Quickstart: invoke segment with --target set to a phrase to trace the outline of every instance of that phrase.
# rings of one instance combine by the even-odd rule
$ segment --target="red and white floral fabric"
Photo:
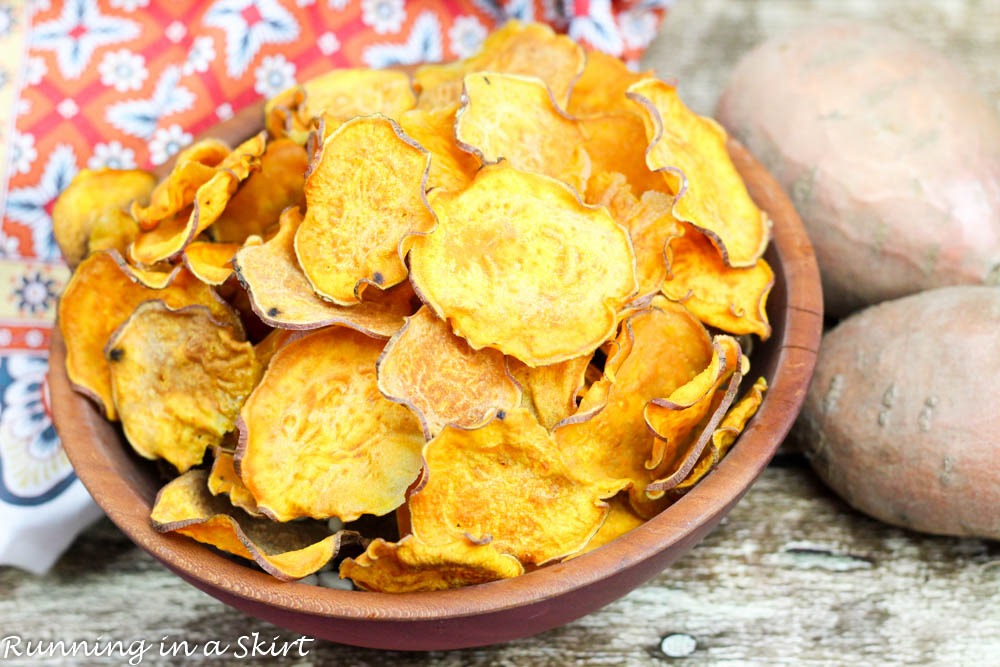
[[[0,0],[0,384],[0,564],[13,564],[35,571],[45,571],[91,517],[100,515],[75,477],[50,420],[46,387],[47,351],[56,300],[68,276],[52,234],[50,214],[54,201],[79,169],[90,167],[147,168],[163,163],[199,133],[254,101],[338,66],[384,66],[455,59],[473,53],[491,29],[509,18],[546,22],[593,47],[635,61],[655,35],[670,0],[308,0]]]

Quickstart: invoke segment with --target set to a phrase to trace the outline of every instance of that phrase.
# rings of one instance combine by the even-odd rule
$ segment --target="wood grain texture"
[[[797,455],[786,452],[777,458],[743,500],[703,542],[654,580],[596,613],[538,636],[490,648],[425,654],[388,653],[329,644],[314,644],[303,664],[368,665],[711,665],[1000,665],[1000,543],[924,536],[885,526],[855,513],[825,490]],[[0,568],[0,638],[15,633],[30,639],[159,641],[164,635],[196,644],[214,640],[230,642],[257,631],[266,639],[296,640],[297,636],[235,612],[168,573],[105,520],[84,534],[47,577],[37,577],[9,568]],[[663,76],[678,78],[682,95],[699,111],[710,112],[733,63],[756,42],[825,16],[859,17],[892,25],[948,53],[968,70],[991,101],[1000,109],[1000,80],[995,74],[1000,57],[1000,3],[988,0],[679,0],[646,62]],[[662,637],[687,634],[696,641],[694,652],[682,660],[671,660],[659,650]],[[6,659],[4,665],[72,664],[65,660]],[[148,654],[142,665],[176,664],[174,660]],[[294,660],[243,660],[246,665],[292,664]],[[83,664],[121,664],[120,660],[91,661]]]

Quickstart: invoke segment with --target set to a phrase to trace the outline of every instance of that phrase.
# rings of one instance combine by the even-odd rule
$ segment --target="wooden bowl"
[[[54,421],[77,475],[112,521],[137,544],[189,583],[247,614],[313,637],[366,647],[413,650],[449,649],[498,643],[548,630],[590,613],[651,579],[701,540],[741,498],[768,463],[798,415],[813,369],[822,327],[822,299],[817,264],[800,219],[778,184],[744,148],[733,142],[730,151],[755,200],[773,219],[773,241],[766,256],[777,277],[768,307],[774,335],[753,353],[753,373],[766,375],[770,388],[756,416],[719,466],[676,503],[635,530],[592,552],[512,579],[443,592],[393,594],[337,590],[296,583],[282,583],[254,567],[240,564],[184,536],[155,532],[149,522],[150,507],[161,483],[152,466],[135,456],[114,427],[103,419],[94,403],[72,390],[65,371],[65,346],[57,330],[52,338],[49,378]],[[251,108],[210,133],[235,143],[260,128],[261,112]]]

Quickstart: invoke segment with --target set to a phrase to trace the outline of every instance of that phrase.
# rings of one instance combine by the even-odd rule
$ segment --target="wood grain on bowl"
[[[157,533],[148,522],[151,505],[161,482],[153,467],[133,456],[113,425],[105,421],[94,404],[73,391],[64,369],[65,347],[57,329],[52,334],[50,381],[53,418],[77,474],[105,512],[133,541],[191,584],[244,612],[303,634],[347,644],[388,649],[430,650],[488,645],[542,632],[588,614],[644,583],[685,553],[715,527],[761,473],[788,432],[802,404],[814,366],[822,324],[822,302],[818,272],[812,250],[797,214],[778,184],[743,147],[733,141],[729,150],[753,197],[774,222],[773,241],[765,257],[774,269],[776,282],[768,304],[774,335],[753,352],[753,369],[767,377],[770,388],[762,405],[724,461],[690,492],[660,514],[613,542],[565,562],[549,566],[515,578],[450,591],[398,594],[335,590],[296,583],[282,583],[249,565],[243,565],[183,536]],[[234,144],[260,129],[260,107],[240,114],[209,132]]]

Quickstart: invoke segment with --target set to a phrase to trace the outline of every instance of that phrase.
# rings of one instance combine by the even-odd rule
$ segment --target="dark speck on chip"
[[[109,351],[108,356],[110,361],[115,362],[121,361],[124,356],[124,350],[121,348],[113,348]]]
[[[275,317],[280,314],[280,310],[276,307],[273,307],[268,310],[268,316],[271,317]]]

